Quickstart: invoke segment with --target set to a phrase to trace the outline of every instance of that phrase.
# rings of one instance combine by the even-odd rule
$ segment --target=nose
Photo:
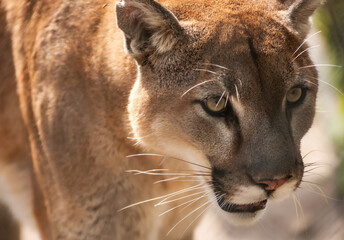
[[[267,191],[273,191],[277,189],[282,186],[285,182],[287,182],[290,177],[289,176],[281,179],[265,179],[257,181],[256,183],[261,186],[261,187]]]

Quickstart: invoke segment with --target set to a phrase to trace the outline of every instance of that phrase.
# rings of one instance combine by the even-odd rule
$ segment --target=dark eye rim
[[[302,104],[307,94],[307,91],[310,89],[306,86],[302,85],[298,85],[296,86],[295,86],[288,91],[290,91],[292,89],[297,88],[301,88],[301,95],[300,99],[299,99],[295,102],[288,102],[287,100],[287,105],[289,108],[293,108],[297,107]]]
[[[230,103],[228,100],[227,105],[223,110],[215,112],[215,111],[210,110],[207,106],[206,101],[210,100],[208,99],[214,99],[212,100],[219,101],[221,97],[222,96],[211,96],[213,97],[208,97],[199,102],[206,113],[207,112],[210,115],[214,117],[225,117],[228,112],[229,112],[230,107]]]

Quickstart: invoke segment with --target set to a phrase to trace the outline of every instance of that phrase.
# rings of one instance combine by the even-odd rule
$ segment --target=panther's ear
[[[299,34],[303,39],[308,33],[310,28],[310,23],[309,21],[310,17],[314,12],[325,0],[278,0],[283,4],[284,4],[287,10],[286,12],[287,14],[287,20],[291,25]]]
[[[144,63],[149,55],[156,51],[156,52],[163,53],[172,50],[173,48],[179,40],[183,30],[175,16],[168,10],[158,3],[153,0],[122,0],[116,4],[117,26],[123,31],[125,38],[125,46],[129,54],[133,56],[140,65]]]

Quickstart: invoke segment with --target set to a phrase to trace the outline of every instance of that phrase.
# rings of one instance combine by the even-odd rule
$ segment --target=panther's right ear
[[[291,26],[294,29],[298,32],[300,37],[303,38],[307,35],[309,30],[310,26],[309,18],[314,12],[325,0],[277,0],[284,5],[286,11],[284,11],[286,14],[287,21]]]
[[[149,55],[156,51],[162,53],[172,50],[181,37],[183,30],[175,16],[168,10],[158,3],[153,0],[121,0],[116,6],[117,26],[123,31],[125,39],[125,45],[128,52],[131,56],[133,56],[140,65],[144,63]]]

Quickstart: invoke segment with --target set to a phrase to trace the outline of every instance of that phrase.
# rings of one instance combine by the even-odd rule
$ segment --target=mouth
[[[221,209],[227,212],[236,213],[254,213],[265,208],[266,207],[267,199],[259,202],[247,204],[237,204],[231,203],[226,200],[222,197],[221,197],[217,199],[217,202]]]

